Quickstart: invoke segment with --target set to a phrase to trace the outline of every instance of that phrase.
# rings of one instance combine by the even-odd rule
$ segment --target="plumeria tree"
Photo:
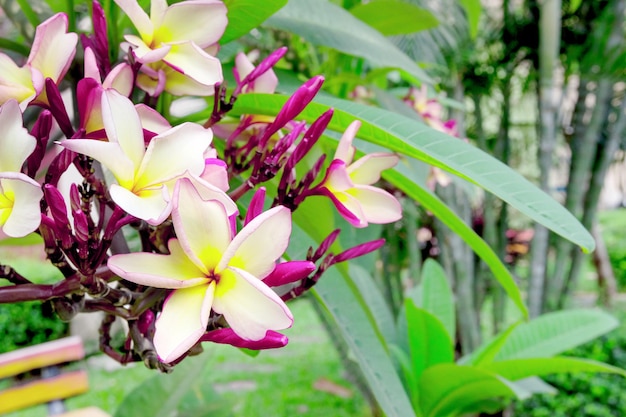
[[[455,126],[443,122],[435,107],[417,94],[408,98],[431,126],[392,112],[318,94],[326,79],[319,75],[293,86],[289,95],[276,93],[280,81],[274,69],[290,61],[284,46],[271,51],[255,66],[244,52],[225,47],[265,22],[284,29],[309,12],[311,20],[326,12],[330,23],[346,10],[327,2],[311,12],[305,2],[264,2],[193,0],[168,5],[165,0],[152,0],[149,5],[132,0],[116,0],[103,5],[96,1],[89,4],[90,14],[82,16],[70,1],[43,20],[29,7],[23,10],[36,29],[28,48],[6,41],[13,55],[0,55],[0,229],[5,240],[40,235],[48,259],[65,278],[52,284],[39,284],[5,264],[0,269],[0,304],[49,299],[63,320],[82,312],[104,312],[100,342],[102,351],[122,363],[142,361],[149,367],[166,372],[210,342],[257,350],[284,347],[289,340],[281,332],[295,321],[287,302],[310,290],[327,307],[355,355],[380,406],[388,416],[407,416],[415,413],[393,366],[382,325],[355,283],[350,269],[355,260],[380,248],[385,240],[361,237],[339,240],[340,232],[396,222],[402,218],[402,203],[419,204],[456,232],[482,257],[524,317],[527,313],[518,287],[497,254],[431,192],[425,180],[414,172],[416,165],[425,163],[478,184],[589,251],[594,241],[567,211],[506,166],[451,135]],[[363,41],[373,48],[356,48],[353,53],[380,65],[372,51],[381,51],[415,83],[429,84],[430,77],[375,30],[352,17],[345,20],[363,33]],[[110,329],[116,319],[128,324],[123,344],[113,344]],[[222,61],[233,62],[231,79]]]

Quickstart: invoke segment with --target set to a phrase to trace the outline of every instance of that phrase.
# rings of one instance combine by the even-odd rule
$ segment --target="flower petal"
[[[223,81],[222,68],[219,59],[208,54],[197,45],[191,42],[186,42],[172,45],[169,53],[162,59],[169,65],[179,72],[193,79],[199,83],[208,86],[213,86],[218,83]]]
[[[110,270],[122,278],[137,284],[161,288],[178,289],[206,284],[208,280],[203,272],[194,265],[187,257],[176,239],[171,239],[168,243],[170,255],[139,252],[135,253],[114,255],[110,257],[107,264]]]
[[[144,130],[146,130],[157,135],[166,131],[172,128],[172,127],[165,117],[163,117],[160,113],[148,106],[144,104],[136,104],[135,107],[141,121],[141,124]]]
[[[124,12],[130,19],[140,34],[143,40],[147,43],[152,43],[152,36],[154,29],[151,19],[146,12],[142,9],[137,0],[115,0],[115,2]]]
[[[42,23],[37,27],[27,64],[40,71],[44,78],[50,78],[57,84],[68,70],[76,52],[76,47],[78,40],[78,35],[74,33],[67,33],[68,25],[68,17],[63,13],[57,13]]]
[[[366,155],[347,167],[347,171],[353,183],[358,184],[370,185],[376,182],[380,179],[381,172],[385,170],[393,167],[398,163],[399,159],[397,155],[386,153],[373,153]]]
[[[154,344],[157,354],[163,362],[169,363],[179,358],[198,342],[206,330],[211,309],[215,286],[213,282],[209,286],[204,285],[176,290],[166,299],[163,310],[157,319],[155,326]]]
[[[10,57],[4,54],[0,53],[0,105],[11,99],[16,99],[20,104],[22,112],[37,94],[33,83],[31,70],[27,67],[19,68]]]
[[[368,223],[363,212],[360,202],[356,198],[345,192],[333,193],[323,187],[319,192],[319,194],[329,197],[337,209],[340,215],[355,227],[359,228],[366,227]]]
[[[341,160],[335,158],[331,163],[327,171],[326,177],[321,184],[333,192],[337,192],[344,191],[353,187],[354,185],[347,171],[345,163]]]
[[[122,186],[116,184],[112,184],[109,189],[112,200],[129,214],[140,219],[144,220],[149,224],[155,226],[161,224],[169,215],[171,211],[171,204],[167,187],[163,186],[157,188],[140,190],[135,193]]]
[[[336,151],[335,155],[333,159],[338,159],[344,161],[346,165],[350,164],[354,156],[355,149],[352,145],[353,140],[357,132],[361,125],[361,121],[355,120],[348,126],[341,138]]]
[[[230,224],[223,205],[216,201],[203,201],[190,180],[185,178],[177,181],[174,191],[172,217],[174,227],[183,249],[189,258],[200,268],[205,271],[213,271],[231,241],[231,235]]]
[[[206,201],[211,200],[216,200],[223,205],[227,215],[229,217],[238,213],[238,208],[236,203],[223,191],[209,183],[201,178],[189,175],[190,176],[186,176],[191,182],[201,198]]]
[[[103,88],[113,88],[125,97],[129,97],[132,92],[134,81],[134,75],[131,66],[126,63],[120,63],[112,69],[103,81]]]
[[[114,90],[108,89],[102,96],[101,100],[103,122],[109,141],[118,143],[127,157],[132,161],[134,167],[137,168],[141,165],[145,151],[145,146],[143,138],[143,132],[140,120],[133,103],[126,97]]]
[[[259,215],[252,220],[236,235],[224,254],[217,268],[218,272],[228,266],[242,269],[255,276],[259,279],[263,278],[274,269],[276,260],[282,255],[288,246],[291,229],[291,211],[283,206],[277,206]]]
[[[144,159],[137,174],[136,185],[141,188],[154,184],[159,184],[188,172],[198,176],[204,169],[204,159],[203,154],[210,144],[212,139],[212,132],[198,124],[192,123],[184,123],[156,136],[151,140],[145,153]]]
[[[89,156],[97,160],[108,169],[112,172],[119,184],[124,187],[132,187],[134,179],[134,168],[132,162],[123,151],[118,143],[87,139],[69,139],[60,143],[60,145],[72,151]]]
[[[229,267],[221,273],[219,282],[216,287],[213,303],[213,310],[223,315],[230,326],[237,335],[247,340],[260,340],[264,338],[268,330],[278,330],[285,329],[291,326],[293,322],[293,317],[290,311],[283,301],[264,283],[245,271],[237,268]]]
[[[357,186],[347,192],[358,201],[366,219],[369,223],[384,224],[394,222],[398,220],[402,217],[402,209],[400,204],[394,196],[384,190],[370,186]]]
[[[165,10],[162,21],[160,22],[161,26],[155,30],[155,43],[164,42],[170,42],[191,41],[203,48],[215,43],[220,39],[224,32],[228,21],[226,15],[226,8],[223,2],[214,0],[197,0],[173,4]]]
[[[164,87],[167,92],[175,96],[210,96],[214,94],[214,84],[209,85],[203,84],[186,75],[176,71],[169,67],[166,67],[165,72],[165,85]],[[138,85],[140,81],[144,82],[148,87],[149,85],[143,79],[147,78],[140,72],[137,79]],[[144,88],[143,84],[140,88]]]
[[[0,226],[5,234],[12,237],[22,237],[36,230],[39,226],[41,220],[40,203],[43,193],[39,184],[28,176],[20,173],[0,173],[0,197],[4,196],[12,200],[12,207],[8,208],[0,207]]]
[[[31,153],[35,150],[36,140],[23,126],[22,121],[22,114],[16,100],[10,100],[0,107],[0,127],[2,130],[2,135],[0,135],[0,172],[6,171],[13,172],[20,172],[23,164]]]

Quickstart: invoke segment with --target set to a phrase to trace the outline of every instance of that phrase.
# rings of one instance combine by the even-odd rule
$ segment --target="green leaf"
[[[464,8],[468,22],[469,29],[471,38],[475,38],[478,32],[478,30],[482,8],[480,0],[460,0],[460,5]]]
[[[626,377],[626,370],[621,369],[601,362],[581,358],[569,357],[555,357],[551,358],[541,358],[515,359],[493,362],[482,366],[481,368],[491,371],[505,378],[512,380],[517,380],[533,376],[543,376],[560,373],[587,372],[602,372],[619,374]]]
[[[339,265],[329,269],[311,291],[332,316],[357,360],[370,387],[386,416],[391,417],[415,416],[411,404],[390,358],[384,339],[378,330],[376,322],[364,299],[351,279],[344,265]],[[310,222],[317,212],[304,204],[294,213],[294,226],[292,230],[291,241],[297,245],[290,245],[289,256],[296,258],[310,246],[315,247],[315,241],[320,242],[319,237],[325,237],[333,225],[324,221]],[[302,214],[302,210],[313,213]]]
[[[388,171],[383,173],[383,177],[411,198],[418,202],[426,209],[434,214],[444,224],[463,239],[490,268],[495,277],[524,316],[528,317],[528,312],[518,286],[507,268],[490,246],[437,196],[429,190],[408,179],[396,171]]]
[[[363,123],[357,137],[407,156],[418,159],[448,171],[478,185],[502,199],[520,211],[558,234],[582,247],[586,251],[594,250],[595,244],[589,232],[560,204],[503,163],[463,141],[440,132],[412,119],[381,109],[347,101],[328,97],[319,97],[301,114],[300,118],[311,122],[329,107],[335,108],[335,114],[328,128],[341,132],[356,118]],[[278,95],[247,94],[240,95],[235,105],[234,114],[258,114],[275,115],[288,98]]]
[[[470,364],[475,366],[479,366],[486,363],[491,363],[499,352],[511,334],[521,322],[516,322],[510,326],[504,331],[500,333],[488,343],[482,345],[474,352],[468,356],[464,357],[459,360],[459,364]]]
[[[406,315],[409,346],[411,359],[413,366],[413,372],[417,379],[428,368],[434,365],[442,363],[453,363],[454,359],[454,353],[452,341],[442,323],[434,316],[426,310],[416,307],[412,300],[406,298],[404,303]]]
[[[176,366],[172,374],[159,374],[149,379],[127,394],[118,407],[114,417],[132,417],[141,416],[162,417],[205,416],[220,417],[230,415],[230,408],[213,390],[210,384],[203,380],[204,370],[211,357],[210,352],[205,352],[197,357],[189,357]]]
[[[518,397],[525,397],[527,393],[508,381],[488,371],[476,368],[449,364],[440,364],[429,368],[423,373],[420,382],[420,400],[421,408],[425,417],[447,417],[464,413],[486,411],[492,411],[494,404],[488,400],[507,399]],[[487,406],[490,410],[485,409]]]
[[[422,303],[421,307],[439,320],[447,332],[451,341],[454,341],[456,336],[456,324],[454,300],[454,296],[445,273],[441,265],[432,259],[427,259],[424,263],[422,269],[422,279],[421,283],[422,291]]]
[[[268,20],[266,25],[275,28],[289,31],[302,37],[313,44],[319,46],[327,46],[348,54],[364,58],[374,67],[394,67],[402,69],[423,82],[431,82],[430,77],[412,60],[394,44],[377,31],[352,15],[346,10],[326,0],[290,0],[286,6]]]
[[[403,381],[410,397],[411,402],[415,410],[419,405],[419,396],[418,377],[413,370],[413,366],[408,353],[400,347],[394,344],[389,344],[389,348],[391,356],[395,361],[402,372]]]
[[[439,22],[433,14],[427,10],[401,0],[374,0],[368,3],[361,3],[350,9],[350,13],[380,32],[386,36],[408,34],[430,29],[438,26]]]
[[[582,309],[578,310],[567,310],[545,314],[529,322],[520,324],[512,333],[500,351],[495,357],[496,361],[511,359],[538,358],[550,357],[556,355],[592,340],[616,328],[619,323],[613,316],[599,310]]]
[[[287,0],[266,0],[262,1],[252,0],[225,0],[224,2],[227,8],[228,25],[220,41],[224,44],[237,39],[246,34],[266,21],[269,17],[287,4]]]
[[[355,262],[351,262],[349,266],[349,271],[350,275],[370,310],[376,312],[373,316],[380,332],[388,343],[395,342],[397,337],[392,313],[381,291],[369,272]]]

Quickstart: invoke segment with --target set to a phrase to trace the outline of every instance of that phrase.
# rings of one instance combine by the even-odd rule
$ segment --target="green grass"
[[[347,381],[339,358],[308,300],[304,299],[290,304],[295,318],[294,327],[285,332],[290,338],[290,344],[282,349],[261,352],[257,357],[252,358],[229,346],[211,345],[204,354],[214,356],[205,371],[225,400],[232,402],[233,417],[280,416],[337,417],[366,417],[371,415],[362,395]],[[88,393],[68,400],[66,404],[71,409],[92,405],[97,406],[113,415],[124,396],[147,379],[155,375],[155,371],[148,370],[141,364],[109,371],[92,365],[100,358],[87,360],[91,388]],[[314,384],[322,380],[328,381],[350,390],[351,396],[347,398],[313,388]],[[8,415],[7,417],[42,417],[46,415],[44,405]]]

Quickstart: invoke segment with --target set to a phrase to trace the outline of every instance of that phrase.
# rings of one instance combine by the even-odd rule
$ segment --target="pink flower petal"
[[[370,185],[376,182],[380,179],[381,172],[395,166],[399,160],[397,155],[386,153],[373,153],[364,156],[352,164],[346,169],[353,183],[358,184]]]
[[[78,35],[74,33],[67,33],[68,25],[68,17],[63,13],[57,13],[42,23],[37,27],[27,64],[39,70],[42,74],[44,78],[50,78],[57,84],[68,70],[76,52],[76,47],[78,40]]]
[[[191,41],[203,48],[215,43],[220,39],[227,25],[226,10],[225,6],[221,1],[209,0],[197,0],[190,2],[183,2],[174,4],[165,10],[160,26],[155,32],[155,42],[170,42]]]
[[[0,126],[2,133],[0,136],[0,172],[20,172],[23,164],[34,150],[36,145],[36,139],[23,127],[22,120],[22,115],[17,101],[11,100],[0,107]]]
[[[141,252],[135,253],[114,255],[110,257],[107,264],[111,271],[122,278],[137,284],[161,288],[177,289],[206,284],[208,280],[203,272],[192,263],[185,254],[176,239],[171,239],[168,243],[170,254],[168,255]]]
[[[97,160],[111,171],[120,185],[128,188],[132,187],[134,179],[134,167],[132,162],[123,151],[118,143],[87,139],[69,139],[60,143],[60,145],[72,151],[89,156]]]
[[[277,206],[259,215],[250,221],[234,238],[228,247],[216,269],[217,273],[228,266],[243,269],[259,279],[263,278],[274,269],[276,260],[281,257],[288,245],[291,231],[291,211],[283,206]]]
[[[29,177],[20,173],[0,173],[0,199],[2,199],[2,194],[7,193],[13,202],[12,207],[8,208],[0,207],[0,226],[5,234],[12,237],[22,237],[36,230],[39,226],[41,220],[40,205],[40,201],[43,195],[40,185]]]
[[[166,299],[163,310],[157,319],[155,326],[154,344],[157,354],[163,362],[168,363],[177,359],[197,343],[205,332],[207,326],[214,294],[215,284],[210,284],[176,290]]]
[[[10,57],[0,52],[0,105],[5,103],[11,99],[15,99],[20,103],[20,107],[22,111],[26,108],[29,103],[33,100],[38,93],[33,83],[31,70],[27,67],[19,68]],[[40,89],[43,84],[43,79],[40,77]]]
[[[135,107],[141,121],[142,128],[158,135],[172,128],[169,122],[160,113],[155,110],[144,104],[136,104]]]
[[[347,190],[353,187],[354,185],[347,171],[345,164],[342,160],[336,159],[331,162],[331,163],[327,171],[326,178],[324,179],[322,184],[332,192],[339,192]]]
[[[121,63],[113,68],[103,81],[103,88],[113,88],[125,97],[129,97],[132,92],[134,84],[134,75],[131,66],[126,63]]]
[[[398,220],[402,217],[402,209],[400,204],[394,196],[384,190],[370,186],[357,186],[347,192],[358,201],[367,221],[371,223],[380,224],[384,224],[394,222]]]
[[[208,86],[213,86],[218,83],[223,81],[222,69],[220,61],[207,53],[194,43],[187,42],[172,45],[170,51],[164,59],[165,62],[179,72],[201,84]]]
[[[145,150],[145,146],[143,138],[143,132],[139,117],[132,102],[126,97],[114,90],[108,89],[102,96],[101,100],[103,122],[109,141],[119,143],[126,157],[131,160],[135,168],[139,167],[144,157]]]
[[[142,188],[154,184],[159,184],[182,175],[186,172],[197,176],[204,170],[204,162],[203,153],[210,144],[212,139],[212,132],[198,124],[192,123],[183,123],[153,138],[148,145],[143,162],[137,173],[137,186]]]
[[[152,35],[154,28],[152,22],[146,12],[142,9],[137,0],[115,0],[115,2],[124,12],[130,19],[146,43],[152,43]]]
[[[177,182],[174,190],[172,218],[176,232],[182,247],[186,254],[197,266],[205,271],[213,271],[223,255],[231,240],[231,231],[227,215],[222,204],[215,201],[203,201],[190,180],[182,179]]]
[[[213,310],[223,315],[235,333],[242,338],[248,340],[260,340],[264,338],[268,330],[280,330],[290,327],[293,322],[293,316],[283,301],[268,287],[264,283],[245,271],[237,268],[229,267],[221,273],[219,282],[216,288],[213,303]]]
[[[353,146],[352,147],[352,142],[357,132],[361,125],[361,122],[355,119],[348,127],[342,136],[339,143],[335,154],[334,159],[338,159],[344,161],[348,165],[351,163],[354,156],[355,150]]]
[[[169,67],[166,67],[163,74],[165,91],[175,96],[185,96],[189,95],[196,96],[210,96],[214,94],[214,84],[204,84],[189,76],[176,71]],[[142,81],[142,74],[140,73],[137,81],[139,86],[140,79]],[[144,88],[142,84],[140,88]]]
[[[163,186],[152,189],[140,190],[135,193],[122,186],[116,184],[112,184],[109,189],[112,200],[129,214],[140,219],[144,220],[149,224],[155,226],[161,224],[169,215],[171,211],[171,204],[167,187]]]
[[[223,205],[228,217],[238,214],[238,209],[237,204],[223,191],[202,179],[202,178],[189,175],[187,177],[191,182],[199,194],[201,199],[206,201],[215,200],[219,202]]]

